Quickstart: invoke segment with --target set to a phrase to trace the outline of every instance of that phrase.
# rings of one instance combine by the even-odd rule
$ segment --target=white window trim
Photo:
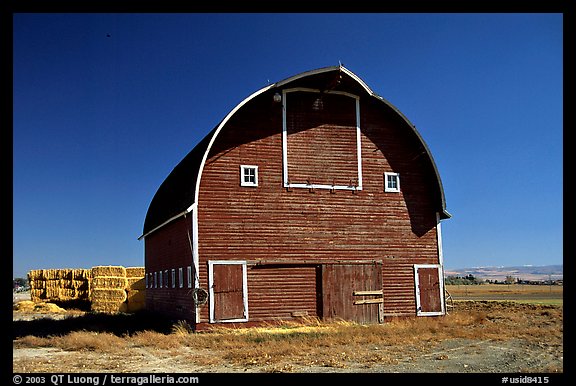
[[[385,172],[384,174],[385,192],[400,192],[400,177],[399,173],[389,172]],[[388,176],[392,176],[396,177],[397,186],[398,187],[394,188],[389,187],[388,182]]]
[[[178,281],[179,287],[179,288],[183,288],[183,268],[181,267],[179,267],[178,271],[178,275],[179,283]]]
[[[172,288],[176,288],[176,271],[174,268],[172,270],[171,268]]]
[[[362,190],[362,167],[361,144],[360,115],[360,97],[356,95],[345,92],[337,91],[323,91],[327,94],[335,94],[347,96],[356,100],[356,131],[357,153],[357,185],[333,185],[321,184],[299,183],[290,183],[288,171],[287,130],[287,102],[286,94],[290,92],[300,91],[316,93],[320,93],[322,90],[305,88],[293,88],[291,89],[286,89],[282,91],[283,103],[282,130],[283,164],[283,182],[285,188],[327,189],[332,190],[348,190],[357,191]]]
[[[163,288],[163,275],[162,271],[159,271],[159,287],[157,288]]]
[[[257,187],[258,185],[258,166],[254,165],[241,165],[240,168],[240,175],[241,183],[240,185],[244,187]],[[246,182],[244,176],[245,178],[245,171],[248,169],[254,169],[255,173],[255,181],[254,183],[250,182]]]
[[[164,272],[164,286],[165,288],[169,288],[169,280],[168,271],[167,268]]]
[[[154,277],[153,284],[153,288],[157,288],[157,272],[153,272],[153,279]]]
[[[445,307],[444,284],[442,272],[442,266],[439,264],[414,264],[414,276],[416,296],[416,304],[417,316],[437,316],[445,314]],[[436,268],[438,272],[440,290],[441,312],[424,312],[420,311],[421,307],[420,298],[420,294],[419,281],[418,270],[421,268]]]
[[[215,261],[208,261],[208,275],[209,297],[209,317],[210,323],[221,322],[219,323],[241,322],[245,322],[249,321],[248,312],[247,273],[247,261],[239,261],[217,260]],[[213,272],[213,266],[218,264],[242,264],[243,297],[244,318],[231,319],[223,320],[216,320],[214,316],[214,292],[213,287],[214,283]]]
[[[188,288],[192,288],[192,268],[191,266],[187,266],[187,286]]]

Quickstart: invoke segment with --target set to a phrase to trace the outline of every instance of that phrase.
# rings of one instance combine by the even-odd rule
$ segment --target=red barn
[[[195,328],[218,323],[248,324],[305,317],[317,317],[323,320],[341,319],[367,323],[383,322],[387,316],[424,316],[445,314],[440,221],[448,218],[441,179],[429,149],[416,129],[405,116],[387,101],[372,91],[359,77],[343,66],[334,66],[302,73],[260,89],[242,101],[202,140],[179,163],[160,186],[152,200],[146,215],[142,237],[145,243],[146,309],[190,321]]]

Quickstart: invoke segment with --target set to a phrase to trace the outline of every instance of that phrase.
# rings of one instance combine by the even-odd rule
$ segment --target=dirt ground
[[[463,302],[457,304],[450,313],[464,313],[481,310],[492,310],[496,307],[506,307],[505,312],[517,312],[524,316],[507,319],[504,313],[495,313],[490,322],[505,323],[509,320],[518,325],[509,328],[529,328],[531,324],[547,325],[556,333],[549,335],[527,339],[525,335],[503,339],[497,339],[481,337],[449,338],[437,341],[408,343],[404,346],[380,346],[372,343],[357,349],[367,351],[356,358],[371,358],[363,361],[354,360],[346,356],[347,344],[335,344],[325,349],[337,353],[342,352],[341,360],[329,362],[311,359],[294,361],[276,361],[270,364],[260,360],[251,363],[226,360],[225,352],[216,348],[199,350],[184,346],[173,348],[161,348],[152,350],[148,347],[135,345],[127,346],[119,350],[102,351],[96,350],[69,350],[53,347],[31,347],[13,344],[13,372],[18,373],[41,372],[68,373],[97,373],[108,372],[131,373],[331,373],[563,373],[562,308],[557,306],[518,305],[518,308],[496,302]],[[26,323],[48,317],[57,320],[68,320],[82,314],[69,312],[49,315],[29,313],[13,312],[13,320],[21,331],[26,331]],[[389,349],[394,352],[394,360],[379,360],[384,352],[389,355]],[[13,337],[15,342],[28,332]],[[24,295],[13,301],[25,299]]]

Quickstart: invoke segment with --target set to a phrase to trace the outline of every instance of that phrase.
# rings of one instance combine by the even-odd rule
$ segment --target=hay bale
[[[62,313],[67,311],[60,307],[55,304],[47,302],[41,302],[37,303],[32,301],[22,301],[13,305],[13,310],[20,312],[50,313]]]
[[[138,278],[143,278],[145,274],[145,268],[143,267],[127,267],[126,270],[126,277],[131,278],[140,277]]]
[[[31,301],[36,302],[46,299],[45,289],[41,288],[39,289],[31,289],[30,291]]]
[[[91,311],[96,312],[106,313],[110,313],[127,312],[128,308],[126,303],[122,302],[110,301],[100,301],[91,303]]]
[[[71,280],[76,281],[88,281],[91,277],[91,269],[73,269],[71,273]]]
[[[30,270],[28,273],[28,280],[29,282],[34,281],[39,281],[43,280],[43,270]]]
[[[96,266],[91,268],[91,277],[93,278],[103,276],[122,277],[126,277],[126,268],[122,266]]]
[[[127,302],[130,303],[141,302],[145,302],[146,296],[146,291],[144,290],[128,290],[127,293]]]
[[[14,311],[25,312],[31,312],[33,311],[35,306],[36,306],[36,302],[27,300],[25,300],[19,302],[15,304],[13,304],[13,309]]]
[[[102,301],[107,302],[123,302],[127,299],[126,290],[124,289],[108,289],[96,288],[91,290],[90,299],[93,303]]]
[[[103,276],[98,276],[91,279],[91,285],[93,289],[125,289],[127,286],[127,280],[125,277]]]
[[[127,287],[125,288],[132,290],[144,290],[145,288],[145,281],[143,277],[139,278],[138,277],[134,277],[132,278],[127,278]]]
[[[60,307],[55,304],[47,302],[48,303],[40,303],[35,306],[34,310],[35,312],[48,313],[61,313],[66,312],[66,310]]]

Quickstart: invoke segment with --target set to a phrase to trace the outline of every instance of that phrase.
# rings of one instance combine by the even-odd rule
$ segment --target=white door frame
[[[248,302],[247,279],[247,261],[215,260],[212,261],[208,261],[208,274],[209,296],[209,318],[210,323],[223,322],[248,322]],[[214,314],[215,309],[214,306],[214,289],[213,291],[214,280],[213,275],[214,265],[242,265],[243,306],[243,310],[244,318],[229,319],[223,320],[216,320]]]
[[[417,316],[437,316],[445,314],[444,284],[442,272],[442,268],[441,264],[414,264],[414,276],[415,286],[416,304],[416,308]],[[421,268],[433,268],[437,269],[440,289],[439,294],[440,298],[441,310],[442,311],[426,312],[421,311],[421,306],[420,291],[418,270]]]

